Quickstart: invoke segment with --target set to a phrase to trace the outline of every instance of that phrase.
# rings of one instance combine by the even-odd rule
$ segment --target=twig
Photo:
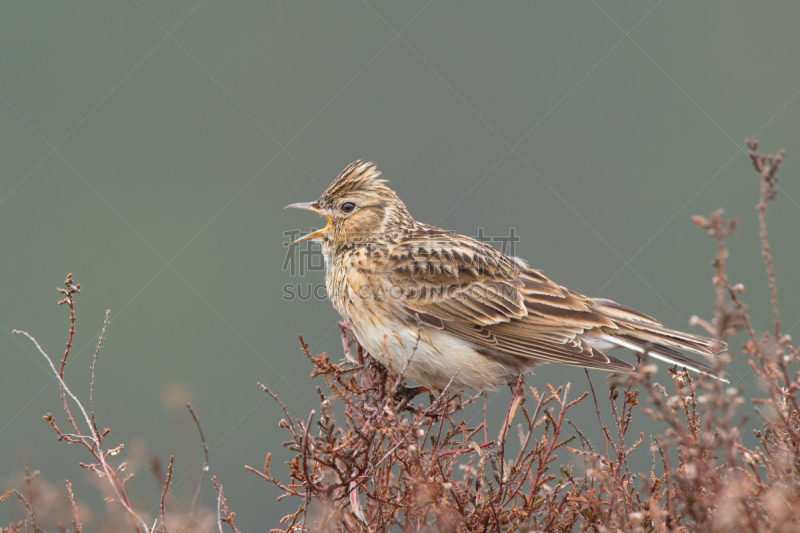
[[[226,498],[225,499],[222,485],[217,480],[215,475],[212,479],[213,486],[218,493],[217,504],[217,524],[220,533],[223,533],[222,528],[222,523],[226,522],[234,533],[240,533],[239,529],[235,526],[234,519],[236,513],[232,511],[228,508]]]
[[[750,150],[748,154],[756,170],[760,176],[760,200],[756,208],[759,213],[759,233],[762,249],[762,253],[766,266],[773,318],[775,341],[779,342],[781,338],[780,331],[780,320],[777,293],[777,284],[769,242],[766,221],[766,202],[777,198],[777,171],[783,161],[785,153],[782,149],[776,156],[768,155],[763,155],[758,152],[758,141],[748,141],[745,142]]]
[[[409,356],[406,360],[403,368],[399,374],[397,375],[395,383],[393,387],[393,394],[396,393],[399,386],[405,373],[415,357],[421,337],[422,323],[419,314],[416,312],[417,330],[415,343]],[[382,343],[390,360],[391,360],[391,356],[389,353],[388,345],[386,335],[385,335]]]
[[[78,510],[71,484],[67,479],[66,484],[73,514],[73,519],[72,524],[74,529],[74,533],[82,533],[82,525],[80,521],[79,516]]]
[[[484,439],[484,443],[489,443],[488,435],[488,431],[487,416],[486,417],[488,400],[487,394],[484,390],[482,393],[484,399],[483,410],[483,423]]]
[[[608,451],[608,444],[604,430],[604,426],[600,415],[599,406],[593,385],[590,375],[587,369],[584,369],[586,375],[590,385],[590,389],[593,400],[595,406],[596,414],[599,425],[603,439],[604,443],[606,460],[609,461],[610,459]]]
[[[201,477],[190,506],[189,514],[193,516],[196,503],[200,493],[207,473],[209,469],[209,449],[205,440],[203,431],[198,418],[191,403],[187,402],[186,406],[190,413],[197,427],[201,442],[201,444],[204,454],[204,464],[203,462]]]
[[[170,484],[172,479],[174,462],[174,455],[171,454],[168,469],[168,473],[161,496],[160,505],[162,525],[163,525],[164,533],[168,533],[165,512],[165,498],[169,489]]]
[[[11,489],[11,492],[22,502],[31,518],[31,526],[34,532],[35,533],[45,533],[40,524],[35,510],[31,502],[28,501],[21,493],[16,490]]]
[[[217,524],[219,533],[223,533],[222,524],[222,500],[223,498],[222,487],[223,486],[219,485],[217,503]],[[215,476],[212,480],[216,481]],[[215,488],[217,486],[215,482]]]
[[[341,331],[341,339],[343,348],[343,352],[345,356],[346,360],[354,364],[358,364],[360,362],[352,354],[350,348],[350,343],[348,335],[350,328],[347,322],[342,321],[337,323]]]
[[[100,434],[96,424],[94,409],[94,402],[95,372],[97,360],[107,331],[110,315],[110,310],[107,310],[105,316],[104,323],[94,355],[91,367],[90,405],[90,414],[93,426],[96,433]]]
[[[73,341],[75,330],[75,320],[74,301],[73,294],[80,294],[80,284],[74,284],[72,277],[72,273],[69,273],[65,282],[65,288],[57,288],[58,292],[64,295],[64,299],[58,302],[58,305],[67,304],[70,310],[70,329],[65,351],[62,357],[60,370],[58,374],[62,379],[67,359],[73,345]]]

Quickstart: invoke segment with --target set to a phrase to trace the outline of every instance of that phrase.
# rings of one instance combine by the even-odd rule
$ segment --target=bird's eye
[[[347,203],[342,204],[341,209],[344,213],[348,213],[352,212],[355,208],[355,204],[351,202],[345,202]]]

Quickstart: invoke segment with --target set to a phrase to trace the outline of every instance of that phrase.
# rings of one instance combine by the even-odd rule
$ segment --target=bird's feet
[[[399,410],[403,410],[407,408],[412,400],[418,395],[429,391],[430,390],[422,386],[412,387],[406,387],[404,386],[395,393],[394,399]]]

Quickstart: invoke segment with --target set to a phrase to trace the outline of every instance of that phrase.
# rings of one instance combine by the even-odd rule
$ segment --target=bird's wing
[[[488,355],[499,352],[505,356],[610,370],[632,371],[632,365],[606,355],[580,336],[588,330],[614,326],[613,320],[593,311],[588,300],[557,285],[542,274],[482,243],[469,238],[447,234],[418,238],[398,244],[387,257],[386,264],[391,266],[389,277],[402,301],[407,316],[418,317],[427,326],[443,330],[473,343]]]
[[[598,347],[627,347],[641,353],[647,351],[651,356],[704,373],[719,375],[711,366],[693,360],[672,348],[678,348],[705,355],[713,355],[719,351],[714,340],[667,329],[652,318],[608,300],[592,299],[569,290],[553,282],[540,272],[529,268],[524,262],[510,258],[484,243],[467,237],[430,230],[394,245],[386,257],[387,273],[410,318],[418,316],[423,323],[474,343],[488,354],[498,352],[508,356],[614,371],[631,371],[634,365],[604,354]]]

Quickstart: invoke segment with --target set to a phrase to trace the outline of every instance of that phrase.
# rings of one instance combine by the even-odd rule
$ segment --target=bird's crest
[[[346,167],[322,195],[323,201],[343,196],[358,191],[381,191],[392,192],[385,184],[387,180],[377,178],[381,175],[375,163],[358,160]]]

